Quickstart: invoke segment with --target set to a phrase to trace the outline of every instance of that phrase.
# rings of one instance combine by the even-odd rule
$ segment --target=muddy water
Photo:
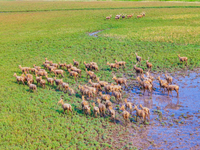
[[[170,95],[168,98],[167,93],[168,92],[162,93],[159,87],[159,83],[156,81],[154,81],[154,86],[155,90],[152,95],[153,96],[148,96],[147,91],[143,97],[143,92],[137,86],[133,86],[130,92],[129,100],[136,104],[140,104],[151,109],[151,115],[150,124],[144,127],[146,129],[140,129],[141,134],[144,134],[146,138],[149,142],[148,147],[141,144],[136,146],[146,149],[200,149],[200,73],[192,72],[185,73],[190,76],[182,76],[176,75],[173,79],[173,84],[176,84],[180,86],[179,93],[179,98],[176,97],[176,92],[173,92],[173,97]],[[160,75],[163,80],[164,76]],[[133,112],[133,116],[136,114]],[[154,76],[158,76],[158,74]]]

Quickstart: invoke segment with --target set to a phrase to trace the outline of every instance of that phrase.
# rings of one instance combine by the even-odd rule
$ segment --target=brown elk
[[[152,69],[152,65],[153,64],[149,63],[149,56],[147,61],[146,59],[146,64],[147,68],[151,70]]]
[[[136,105],[135,105],[133,109],[134,110],[136,110],[136,123],[137,121],[138,116],[139,117],[143,119],[144,123],[146,119],[146,114],[144,110],[142,110],[138,109]]]
[[[141,62],[142,58],[143,57],[138,56],[137,53],[135,53],[136,57],[136,61],[139,62]]]
[[[97,117],[97,116],[100,112],[98,107],[95,106],[95,103],[92,103],[93,107],[94,116]]]
[[[171,95],[173,90],[176,91],[177,95],[178,98],[179,94],[179,86],[175,85],[168,85],[167,87],[168,95],[169,97],[169,92],[171,92]],[[172,96],[173,96],[173,95],[172,94]]]
[[[103,81],[99,81],[99,78],[97,78],[97,82],[103,87],[109,84],[107,83],[109,82]]]
[[[106,106],[100,102],[100,99],[98,99],[97,102],[99,106],[100,116],[105,116]]]
[[[63,68],[64,70],[66,63],[61,64],[60,61],[58,64],[60,69]]]
[[[21,67],[21,65],[19,65],[20,70],[21,68],[22,73],[26,71],[29,73],[30,67]]]
[[[108,107],[111,117],[110,119],[113,120],[114,124],[115,122],[115,109],[114,111],[110,105],[109,108]]]
[[[143,83],[143,91],[144,89],[143,95],[144,95],[146,90],[148,90],[152,95],[153,89],[153,88],[152,84],[147,83]]]
[[[166,81],[167,79],[168,84],[172,84],[173,77],[172,79],[172,77],[167,75],[167,73],[165,73]]]
[[[107,94],[102,94],[102,92],[99,92],[100,97],[101,95],[101,100],[105,100],[104,101],[112,99],[111,98],[111,96]]]
[[[145,17],[145,13],[140,14],[142,15],[137,15],[137,18],[140,18]]]
[[[63,81],[62,79],[56,79],[56,77],[54,77],[54,82],[55,80],[56,85],[59,89],[60,91],[60,87]]]
[[[25,85],[24,82],[24,78],[21,76],[17,76],[17,74],[15,72],[13,76],[17,78],[16,79],[19,85],[19,81],[20,82],[24,83],[22,84]]]
[[[143,69],[138,67],[136,67],[138,63],[137,62],[135,66],[134,64],[134,68],[136,72],[137,77],[138,75],[139,73],[140,75],[143,74]]]
[[[107,64],[108,65],[109,65],[112,71],[113,68],[119,69],[119,65],[115,63],[111,63],[111,65],[108,61]]]
[[[72,71],[69,69],[68,68],[69,75],[75,78],[76,82],[77,80],[77,78],[79,74],[77,72],[73,71]]]
[[[159,75],[157,78],[158,82],[159,80],[160,90],[162,87],[164,91],[165,89],[168,85],[168,84],[167,80],[161,80]]]
[[[126,62],[124,61],[119,61],[119,63],[116,59],[115,62],[115,63],[120,66],[127,67],[125,66]]]
[[[128,122],[129,122],[129,118],[130,114],[127,110],[126,112],[124,105],[121,105],[123,106],[119,109],[123,111],[122,114],[123,117],[125,121],[126,127]]]
[[[34,93],[36,91],[37,93],[37,86],[35,84],[31,84],[30,82],[27,83],[29,87],[29,93],[31,89],[32,90],[33,90]]]
[[[107,20],[111,18],[113,16],[111,15],[106,17]]]
[[[40,76],[40,84],[44,89],[45,87],[46,81],[42,79],[42,76]]]
[[[66,110],[67,110],[67,114],[70,110],[72,113],[72,106],[69,104],[63,102],[63,99],[61,99],[58,101],[58,105],[59,103],[62,104],[62,107],[64,111],[64,115]]]
[[[178,54],[178,55],[180,62],[180,63],[185,62],[186,62],[186,66],[187,64],[188,58],[186,57],[180,57],[180,54]]]
[[[127,88],[127,82],[126,84],[127,80],[128,79],[122,78],[116,78],[116,76],[115,76],[111,79],[116,80],[114,81],[118,84],[116,85],[120,84],[121,85],[124,84]]]
[[[98,83],[93,83],[90,78],[89,83],[93,86],[91,87],[95,87],[97,90],[98,92],[99,88],[101,91],[101,85]]]
[[[54,85],[54,79],[52,78],[48,78],[48,75],[44,76],[46,77],[48,84],[53,85]]]
[[[146,117],[148,117],[149,122],[150,120],[150,112],[149,108],[141,106],[143,105],[141,104],[139,105],[142,110],[144,110],[145,114],[146,112]]]
[[[55,75],[56,76],[60,74],[63,78],[64,77],[63,73],[64,75],[64,71],[62,70],[53,70],[53,71]]]
[[[127,102],[127,99],[123,100],[125,101],[125,106],[128,111],[128,108],[131,112],[132,108],[132,104],[133,105],[131,102]]]
[[[73,60],[74,64],[76,67],[79,67],[79,62],[77,60],[76,62],[74,58]]]
[[[127,15],[127,19],[131,18],[133,15],[132,13],[131,15]]]

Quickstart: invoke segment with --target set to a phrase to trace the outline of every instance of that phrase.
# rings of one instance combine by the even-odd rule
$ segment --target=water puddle
[[[155,90],[152,95],[153,96],[148,96],[148,93],[145,93],[145,95],[140,95],[144,93],[137,86],[133,86],[133,87],[129,93],[130,95],[129,100],[138,105],[140,104],[151,109],[151,116],[150,125],[147,125],[145,129],[141,129],[141,131],[146,137],[146,138],[150,140],[150,145],[145,148],[152,149],[192,149],[196,149],[200,148],[200,114],[200,73],[192,72],[188,72],[190,76],[177,76],[173,77],[173,84],[179,85],[179,98],[176,97],[176,92],[173,92],[173,97],[170,95],[168,98],[167,92],[163,93],[161,92],[158,81],[154,81],[154,86]],[[165,77],[160,75],[163,79]],[[157,74],[156,77],[160,74]],[[135,115],[135,112],[132,113]]]
[[[89,33],[88,32],[89,36],[98,37],[97,33],[98,35],[98,33],[103,31],[104,30],[100,30],[93,32]]]

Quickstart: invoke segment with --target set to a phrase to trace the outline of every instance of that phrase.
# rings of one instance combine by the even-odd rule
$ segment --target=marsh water
[[[200,149],[200,87],[200,74],[198,70],[194,72],[189,71],[173,76],[173,84],[179,85],[179,97],[176,96],[176,92],[173,91],[173,97],[170,93],[169,97],[167,96],[167,92],[161,92],[158,81],[154,81],[154,90],[152,96],[148,95],[147,91],[144,96],[142,91],[138,86],[134,86],[127,92],[130,94],[128,100],[132,102],[137,105],[142,104],[142,105],[151,109],[151,113],[150,124],[145,126],[145,128],[139,129],[140,134],[143,135],[142,138],[145,137],[146,141],[150,143],[144,146],[145,142],[144,143],[140,142],[136,143],[138,148],[140,147],[144,149]],[[160,74],[161,78],[164,79],[164,76]],[[136,114],[133,111],[132,115]],[[158,76],[159,74],[154,75]]]
[[[88,32],[89,36],[98,37],[98,35],[97,34],[102,31],[104,30],[98,30],[100,31],[97,31],[93,32],[89,33]]]

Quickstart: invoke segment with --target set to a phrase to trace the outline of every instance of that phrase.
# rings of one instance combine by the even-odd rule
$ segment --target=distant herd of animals
[[[97,115],[104,116],[107,114],[111,116],[111,121],[112,119],[115,123],[116,111],[117,108],[113,109],[115,107],[114,104],[116,101],[119,105],[119,100],[122,100],[122,96],[123,86],[124,84],[124,89],[128,87],[126,78],[117,78],[115,75],[112,79],[117,83],[109,83],[105,81],[101,81],[94,72],[100,71],[100,70],[96,62],[92,62],[88,63],[84,62],[86,74],[86,79],[89,75],[88,85],[79,85],[78,88],[82,96],[81,108],[84,114],[89,115],[91,114],[91,106],[88,102],[92,99],[97,103],[92,102],[93,112],[94,116],[97,117]],[[29,67],[23,67],[19,65],[20,70],[22,71],[22,75],[18,77],[16,73],[12,76],[16,77],[18,84],[21,82],[25,85],[26,82],[29,87],[29,91],[31,90],[35,92],[39,83],[42,88],[45,88],[46,84],[54,86],[54,82],[59,90],[63,90],[65,92],[69,91],[70,96],[78,92],[68,86],[70,85],[62,80],[64,79],[57,79],[57,76],[63,77],[66,72],[64,69],[68,71],[69,76],[73,77],[77,81],[81,76],[82,69],[78,69],[80,65],[78,61],[73,60],[73,65],[59,62],[58,64],[48,60],[45,57],[45,62],[43,62],[43,69],[39,66],[33,65],[33,68]],[[142,62],[142,58],[135,52],[137,64],[133,66],[136,73],[138,85],[142,89],[144,95],[146,90],[148,91],[148,95],[153,92],[153,85],[154,77],[149,74],[153,66],[149,61],[149,57],[146,61],[146,66],[148,70],[145,76],[142,68],[137,67],[138,63]],[[139,105],[141,109],[138,108],[138,106],[130,102],[125,99],[119,110],[122,110],[122,117],[124,118],[126,126],[129,121],[130,116],[133,110],[136,110],[136,122],[138,117],[142,118],[144,122],[148,119],[150,122],[150,112],[149,108]],[[169,95],[169,91],[172,95],[172,91],[176,91],[178,98],[179,92],[179,85],[172,85],[173,78],[165,73],[165,80],[161,80],[159,75],[157,79],[161,88],[168,91],[168,97]],[[107,64],[112,71],[113,68],[117,69],[126,67],[126,61],[117,61],[116,59],[115,63],[111,63],[107,62]],[[63,98],[57,102],[61,104],[65,114],[66,110],[72,112],[72,108],[71,104],[63,102]],[[188,57],[182,57],[178,56],[181,63],[185,62],[187,63]],[[111,96],[115,96],[115,102],[111,103]],[[51,72],[56,76],[53,78],[48,77]],[[33,83],[35,82],[32,74],[34,74],[36,78],[37,85]]]
[[[123,19],[127,18],[128,19],[133,17],[133,14],[129,15],[124,14],[126,15],[119,14],[115,16],[116,21],[117,20],[121,18]],[[136,16],[138,18],[140,18],[145,17],[145,13],[144,12],[142,13],[141,14]],[[109,20],[112,18],[112,15],[108,16],[107,15],[106,19]]]

